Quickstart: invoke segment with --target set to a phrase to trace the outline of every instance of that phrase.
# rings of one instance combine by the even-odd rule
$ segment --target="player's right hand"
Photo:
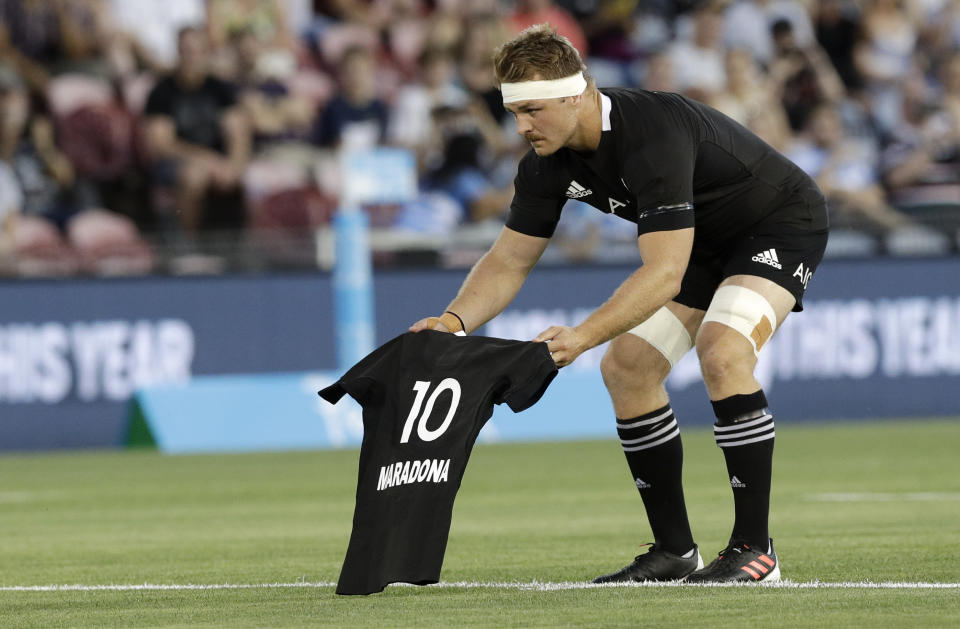
[[[416,322],[409,327],[409,332],[419,332],[425,330],[433,330],[450,333],[452,331],[441,322],[439,317],[427,317]]]

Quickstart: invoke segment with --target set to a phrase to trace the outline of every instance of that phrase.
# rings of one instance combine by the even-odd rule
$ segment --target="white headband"
[[[502,83],[500,87],[504,104],[527,100],[570,97],[581,94],[588,86],[582,72],[577,73],[563,78],[550,80],[527,81],[512,83]]]

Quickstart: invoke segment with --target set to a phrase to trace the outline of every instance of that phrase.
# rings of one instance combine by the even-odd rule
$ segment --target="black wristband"
[[[447,310],[449,311],[444,311],[448,314],[450,314],[457,318],[461,326],[461,330],[466,334],[466,327],[462,319],[459,315],[454,312]]]

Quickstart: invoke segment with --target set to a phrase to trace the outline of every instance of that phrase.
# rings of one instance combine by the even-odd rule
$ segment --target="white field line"
[[[678,582],[648,583],[600,584],[585,582],[443,582],[425,587],[429,589],[494,589],[549,592],[554,591],[600,589],[623,587],[641,588],[680,587],[692,588],[703,587],[760,587],[778,589],[869,589],[910,590],[939,589],[960,590],[960,583],[914,582],[824,582],[818,581],[800,582],[784,581],[766,584],[715,584],[711,586]],[[284,583],[236,584],[121,584],[89,585],[77,584],[18,586],[0,586],[0,592],[133,591],[279,589],[302,588],[331,588],[335,586],[334,582],[297,582]],[[394,585],[404,587],[417,587],[402,583]]]
[[[851,492],[849,493],[828,493],[810,494],[806,496],[807,500],[818,502],[937,502],[960,501],[960,492]]]

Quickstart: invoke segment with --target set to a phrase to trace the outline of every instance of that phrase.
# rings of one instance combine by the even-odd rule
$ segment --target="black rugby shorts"
[[[828,233],[826,229],[811,231],[792,223],[788,224],[770,220],[753,226],[721,250],[709,251],[694,249],[678,295],[673,300],[679,303],[697,309],[706,310],[721,282],[728,277],[736,275],[751,275],[767,278],[790,292],[797,299],[792,311],[803,311],[802,299],[824,254]]]

